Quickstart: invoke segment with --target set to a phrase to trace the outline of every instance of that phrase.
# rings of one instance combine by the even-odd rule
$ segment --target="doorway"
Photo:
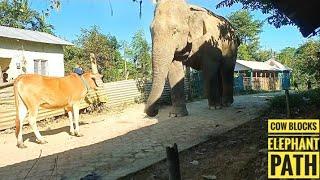
[[[4,58],[0,57],[0,81],[1,85],[3,83],[5,83],[9,81],[8,76],[8,72],[9,66],[11,62],[11,58]]]

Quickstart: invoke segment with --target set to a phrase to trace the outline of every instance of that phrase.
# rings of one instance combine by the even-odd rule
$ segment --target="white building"
[[[289,88],[290,84],[290,73],[292,69],[284,65],[272,58],[264,62],[237,60],[234,71],[235,72],[242,77],[236,77],[235,81],[240,90],[246,89],[263,90],[277,90]]]
[[[36,73],[44,75],[53,76],[64,76],[64,59],[63,46],[68,45],[73,45],[71,43],[49,34],[41,32],[20,29],[0,26],[0,83],[5,82],[10,82],[14,79],[20,74],[25,73]]]

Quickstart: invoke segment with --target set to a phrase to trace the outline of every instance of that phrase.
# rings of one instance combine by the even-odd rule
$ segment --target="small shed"
[[[7,82],[11,82],[19,75],[25,73],[35,73],[43,75],[54,76],[64,76],[64,55],[63,46],[70,45],[74,45],[69,42],[47,33],[1,26],[0,27],[0,84]]]
[[[237,85],[245,90],[251,89],[256,90],[267,90],[265,91],[274,90],[279,90],[288,88],[288,81],[290,83],[290,75],[291,69],[285,66],[273,58],[263,62],[253,61],[237,60],[236,63],[235,70],[234,70],[237,75],[235,82],[238,84],[241,84],[241,82],[237,82],[242,80],[242,86]]]

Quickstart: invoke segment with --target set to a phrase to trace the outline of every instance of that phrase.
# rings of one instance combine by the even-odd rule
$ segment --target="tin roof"
[[[291,71],[291,69],[285,66],[273,59],[270,59],[270,60],[263,62],[253,61],[237,60],[236,63],[235,69],[234,71],[248,70],[265,71]]]
[[[65,45],[73,45],[73,44],[69,42],[52,35],[47,33],[29,30],[15,28],[3,26],[0,26],[0,37],[23,40],[28,41],[44,43],[50,44]]]
[[[292,71],[292,69],[284,65],[277,61],[273,58],[272,58],[268,60],[264,63],[267,63],[272,66],[277,68],[282,71]]]

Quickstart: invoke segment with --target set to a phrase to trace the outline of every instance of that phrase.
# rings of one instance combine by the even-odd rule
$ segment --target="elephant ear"
[[[191,5],[190,8],[190,14],[188,22],[189,26],[190,33],[189,34],[192,44],[192,48],[190,52],[189,57],[193,56],[200,48],[204,43],[205,42],[212,41],[212,36],[209,32],[208,34],[208,25],[206,19],[207,15],[206,11],[203,10],[203,8]]]
[[[190,6],[190,12],[188,22],[190,35],[192,39],[197,39],[203,36],[207,33],[207,28],[206,23],[204,17],[204,15],[201,10],[197,9],[194,8],[196,7]]]

